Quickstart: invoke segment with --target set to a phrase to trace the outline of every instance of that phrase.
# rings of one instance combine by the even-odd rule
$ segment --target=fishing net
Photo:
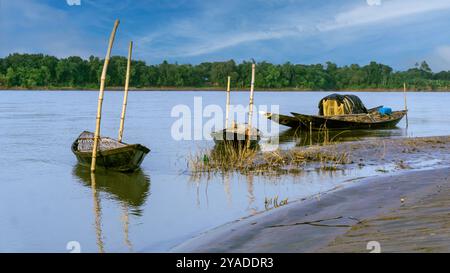
[[[318,106],[319,108],[319,115],[324,116],[344,115],[349,114],[359,114],[368,112],[366,108],[360,98],[354,95],[348,95],[332,94],[321,99]]]

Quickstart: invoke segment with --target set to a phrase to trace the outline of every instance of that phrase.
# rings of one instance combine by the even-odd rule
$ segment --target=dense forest
[[[442,71],[438,73],[433,73],[428,64],[424,61],[407,71],[395,71],[389,66],[374,62],[364,66],[354,64],[340,67],[333,63],[305,65],[288,63],[280,64],[273,64],[266,62],[257,63],[256,83],[257,89],[333,90],[380,89],[400,89],[405,81],[410,89],[425,90],[450,90],[450,71]],[[102,59],[92,56],[86,60],[79,57],[58,58],[41,54],[12,54],[4,58],[0,58],[0,88],[98,88],[103,63]],[[239,64],[231,60],[224,62],[206,62],[195,65],[163,62],[156,65],[148,65],[142,61],[133,61],[130,86],[137,88],[219,88],[226,86],[226,79],[228,75],[232,77],[232,87],[237,88],[245,88],[249,86],[251,70],[251,62],[245,61]],[[110,61],[106,86],[113,87],[120,87],[124,85],[127,59],[123,57],[113,56]]]

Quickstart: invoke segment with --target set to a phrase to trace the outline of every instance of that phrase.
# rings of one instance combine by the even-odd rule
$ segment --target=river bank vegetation
[[[256,174],[270,176],[287,175],[298,175],[305,171],[323,171],[330,172],[355,168],[359,169],[368,166],[378,166],[375,171],[385,173],[396,169],[401,170],[412,169],[416,166],[422,167],[426,166],[426,158],[433,158],[440,162],[448,161],[450,154],[447,152],[450,146],[450,136],[435,137],[397,138],[384,138],[352,142],[326,142],[322,145],[304,146],[295,147],[287,150],[263,151],[243,148],[237,149],[231,145],[217,146],[210,150],[202,150],[189,157],[188,164],[194,178],[221,172],[237,172],[243,174]]]
[[[266,62],[257,63],[256,83],[259,89],[300,90],[386,90],[401,89],[406,81],[409,90],[450,90],[450,71],[433,72],[425,61],[424,61],[405,71],[395,71],[389,66],[375,62],[362,66],[355,64],[340,67],[331,62],[310,65],[286,63],[282,64],[273,64]],[[87,59],[74,56],[66,58],[59,58],[42,54],[19,54],[15,53],[0,59],[0,89],[97,89],[99,84],[103,60],[97,57],[92,56]],[[231,60],[224,62],[206,62],[195,65],[171,63],[165,61],[160,64],[150,65],[142,61],[132,61],[131,86],[138,88],[165,88],[186,89],[193,88],[216,89],[225,87],[227,76],[231,75],[233,88],[248,88],[251,70],[251,61],[245,61],[240,63]],[[107,76],[107,87],[120,87],[124,85],[127,59],[123,57],[115,56],[111,58]]]

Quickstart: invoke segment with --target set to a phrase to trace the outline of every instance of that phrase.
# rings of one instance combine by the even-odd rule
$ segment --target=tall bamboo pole
[[[250,145],[250,139],[252,126],[253,106],[254,92],[255,72],[255,65],[253,62],[252,67],[251,83],[250,90],[250,95],[249,108],[248,119],[247,138],[247,149]]]
[[[228,76],[227,86],[227,90],[226,107],[226,115],[225,124],[225,128],[228,128],[229,120],[229,114],[230,98],[230,84],[231,78],[232,77]]]
[[[121,142],[122,140],[124,125],[127,103],[128,92],[129,86],[129,81],[131,66],[131,60],[133,43],[134,42],[130,41],[129,48],[127,65],[126,76],[124,94],[122,112],[121,116],[119,132],[118,141]]]
[[[406,84],[404,81],[404,102],[406,114],[406,127],[408,127],[408,112],[407,101],[406,88]]]
[[[100,89],[99,93],[98,102],[96,121],[96,128],[94,136],[94,141],[93,146],[91,166],[91,172],[95,172],[96,167],[96,163],[97,151],[100,133],[101,116],[105,82],[106,78],[107,69],[109,62],[111,51],[115,36],[115,34],[119,24],[119,20],[116,20],[112,31],[110,36],[109,43],[105,59],[101,76]]]

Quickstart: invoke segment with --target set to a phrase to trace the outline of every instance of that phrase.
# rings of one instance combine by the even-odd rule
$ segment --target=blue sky
[[[252,59],[277,63],[322,63],[329,61],[342,65],[354,63],[365,64],[373,60],[387,64],[397,69],[405,69],[422,60],[428,61],[433,70],[450,70],[450,0],[241,0],[158,0],[0,0],[0,57],[14,52],[27,53],[42,53],[63,57],[74,55],[85,57],[92,55],[104,57],[109,34],[116,17],[121,20],[112,54],[126,56],[128,41],[133,40],[135,45],[134,58],[143,60],[149,63],[159,63],[163,60],[182,63],[197,63],[205,61],[218,61],[232,59],[239,61]],[[80,5],[70,5],[66,2],[80,1]]]

